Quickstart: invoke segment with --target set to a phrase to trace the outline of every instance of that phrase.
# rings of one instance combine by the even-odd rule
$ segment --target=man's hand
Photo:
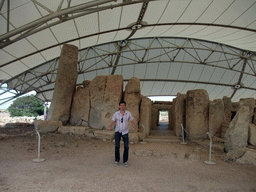
[[[133,131],[135,131],[136,130],[134,126],[132,130]]]
[[[109,130],[113,129],[109,126],[108,129]]]

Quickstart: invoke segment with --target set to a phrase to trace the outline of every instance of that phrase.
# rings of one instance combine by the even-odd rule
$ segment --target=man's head
[[[119,103],[119,106],[120,110],[124,111],[126,106],[126,102],[122,101]]]

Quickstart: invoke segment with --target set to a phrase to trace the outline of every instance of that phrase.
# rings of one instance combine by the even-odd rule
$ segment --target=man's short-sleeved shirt
[[[121,112],[120,111],[116,111],[118,112],[115,112],[112,118],[112,120],[116,122],[115,132],[118,132],[123,134],[121,135],[128,134],[129,129],[128,128],[128,120],[132,121],[134,119],[129,111],[125,111],[124,115],[122,116]],[[123,121],[122,119],[123,117]]]

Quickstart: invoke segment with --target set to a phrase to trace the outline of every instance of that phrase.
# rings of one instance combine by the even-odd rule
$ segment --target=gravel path
[[[250,192],[256,191],[256,167],[252,165],[242,165],[231,163],[227,163],[222,160],[225,154],[221,150],[213,149],[213,157],[216,161],[216,165],[207,165],[202,162],[208,159],[208,148],[191,142],[186,145],[163,143],[151,143],[130,145],[129,167],[124,167],[121,163],[118,167],[114,167],[114,143],[91,139],[82,136],[58,134],[48,134],[42,136],[42,152],[41,157],[47,160],[41,163],[34,163],[32,160],[37,157],[37,138],[35,134],[26,135],[28,136],[5,138],[0,139],[0,191],[38,192],[43,191],[121,191],[125,192],[128,191],[178,191],[194,192],[198,191],[239,192],[243,191]],[[190,160],[187,156],[192,153],[200,157],[199,161]],[[153,155],[149,156],[135,155],[145,151],[151,151]],[[181,153],[187,154],[182,157]]]

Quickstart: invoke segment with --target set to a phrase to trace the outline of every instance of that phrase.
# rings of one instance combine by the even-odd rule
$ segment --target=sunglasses
[[[121,123],[123,123],[123,118],[121,118]]]

